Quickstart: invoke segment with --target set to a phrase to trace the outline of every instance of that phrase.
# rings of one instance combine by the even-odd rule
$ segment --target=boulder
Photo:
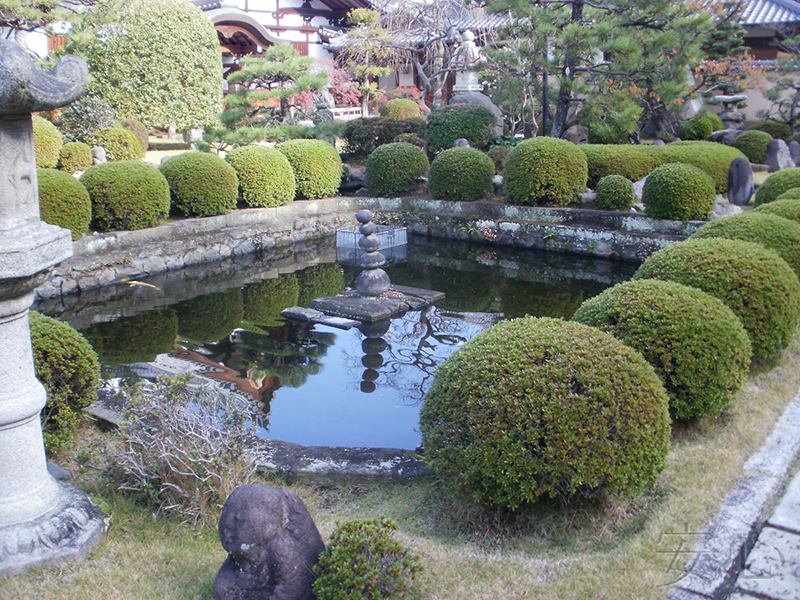
[[[459,138],[454,141],[453,147],[456,148],[469,148],[470,146],[469,141],[465,138]]]
[[[795,164],[795,166],[800,166],[800,142],[796,141],[791,141],[788,145],[790,153]]]
[[[715,142],[731,146],[733,146],[737,137],[742,133],[741,129],[730,128],[712,132],[706,139],[706,141]]]
[[[733,205],[740,206],[746,205],[750,200],[753,194],[755,188],[752,168],[748,160],[743,157],[737,157],[732,162],[729,168],[728,179],[728,190],[727,195],[729,203]]]
[[[795,164],[788,146],[784,140],[778,139],[773,139],[768,145],[765,154],[764,162],[768,167],[770,172],[775,172],[783,169],[794,168]]]
[[[562,134],[561,138],[576,144],[588,144],[588,132],[587,127],[577,124],[570,127]]]
[[[107,156],[105,148],[101,146],[96,146],[91,149],[93,160],[93,165],[103,164],[107,162]]]
[[[357,190],[366,186],[365,168],[357,169],[345,163],[342,166],[342,175],[340,187],[341,190]]]

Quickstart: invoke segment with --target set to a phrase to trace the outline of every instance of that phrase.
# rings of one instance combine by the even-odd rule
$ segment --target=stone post
[[[377,234],[377,227],[372,221],[373,216],[371,211],[365,209],[356,213],[356,219],[360,223],[359,232],[363,235],[359,242],[359,246],[365,253],[359,258],[359,265],[365,269],[357,277],[355,281],[356,291],[361,295],[367,297],[376,297],[388,291],[390,287],[390,280],[387,273],[381,267],[386,264],[386,257],[379,251],[381,243]]]
[[[104,515],[87,497],[73,487],[56,481],[48,473],[39,415],[46,401],[45,390],[35,377],[27,311],[32,304],[35,288],[46,279],[52,268],[72,254],[71,234],[67,230],[41,222],[39,215],[38,189],[31,113],[64,106],[79,97],[87,84],[87,68],[81,59],[66,56],[48,73],[35,66],[27,52],[15,42],[0,39],[0,575],[10,575],[44,563],[83,558],[99,541],[105,530]]]

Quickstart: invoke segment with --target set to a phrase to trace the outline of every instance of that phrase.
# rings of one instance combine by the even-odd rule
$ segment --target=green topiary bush
[[[645,279],[619,284],[588,300],[576,311],[573,320],[609,333],[627,345],[639,351],[654,368],[669,395],[671,416],[678,420],[693,420],[718,415],[729,403],[748,375],[751,355],[751,345],[746,331],[734,313],[719,300],[699,290],[670,281]]]
[[[425,120],[420,118],[396,119],[377,117],[352,119],[346,123],[342,134],[347,152],[358,155],[367,156],[377,147],[397,141],[395,138],[399,135],[408,133],[421,137],[425,136]]]
[[[294,139],[277,145],[276,148],[286,156],[293,170],[296,182],[296,197],[302,199],[314,199],[334,196],[338,191],[341,182],[342,170],[341,158],[333,145],[320,140],[304,139]]]
[[[421,116],[419,106],[417,102],[411,99],[396,98],[390,100],[380,108],[380,116],[384,118],[391,118],[395,119],[404,118],[418,118]]]
[[[316,600],[386,600],[404,598],[411,587],[415,574],[422,570],[419,559],[409,548],[395,539],[392,533],[398,528],[393,521],[383,518],[372,520],[356,520],[337,525],[331,536],[328,544],[313,569],[316,578],[313,588]]]
[[[711,120],[704,116],[702,116],[685,121],[681,124],[680,137],[685,140],[705,140],[713,131],[713,126]]]
[[[260,146],[245,146],[234,149],[227,153],[225,159],[234,169],[238,177],[239,192],[244,202],[253,207],[273,207],[288,204],[294,200],[297,189],[295,177],[292,167],[285,155],[277,150]]]
[[[128,364],[153,361],[160,354],[169,353],[177,337],[178,320],[176,312],[170,308],[162,308],[127,317],[122,317],[114,321],[96,323],[81,331],[104,362],[119,364]]]
[[[796,188],[792,188],[784,192],[777,197],[775,201],[786,199],[800,199],[800,187]],[[763,208],[762,206],[758,208]]]
[[[85,141],[91,146],[102,146],[106,151],[106,157],[109,162],[142,160],[145,156],[138,139],[131,130],[123,127],[112,127],[99,130],[87,137]]]
[[[406,142],[424,149],[426,144],[425,140],[421,137],[416,134],[410,133],[402,133],[395,137],[391,142]]]
[[[141,121],[130,118],[120,119],[119,125],[124,128],[129,129],[136,137],[140,144],[141,149],[143,153],[147,151],[149,147],[149,133],[148,129]]]
[[[97,165],[87,169],[80,179],[89,193],[92,204],[93,226],[100,231],[125,230],[135,230],[154,226],[164,221],[168,214],[170,206],[170,195],[169,186],[165,178],[156,168],[139,161],[124,161]]]
[[[711,123],[713,132],[724,130],[726,127],[721,119],[718,114],[709,112],[704,116]]]
[[[494,146],[488,150],[487,154],[494,164],[495,168],[495,174],[502,174],[505,165],[505,161],[510,151],[510,148],[503,146]]]
[[[369,194],[373,196],[386,197],[397,197],[406,195],[413,191],[417,184],[417,179],[427,174],[429,167],[429,163],[424,151],[420,148],[411,144],[400,142],[380,146],[371,153],[366,163],[366,186]]]
[[[242,290],[238,286],[230,289],[194,298],[180,303],[174,307],[178,318],[178,335],[196,343],[215,343],[227,337],[235,328],[239,327],[244,314]]]
[[[96,94],[90,92],[83,95],[75,101],[62,108],[54,123],[62,133],[66,141],[84,141],[89,136],[100,129],[112,127],[116,119],[114,109]]]
[[[256,325],[269,327],[279,325],[283,323],[280,312],[287,308],[298,305],[299,295],[299,284],[296,274],[287,274],[274,279],[270,279],[247,286],[243,291],[244,313],[244,319]]]
[[[610,175],[602,178],[598,183],[595,190],[597,195],[594,205],[597,209],[603,210],[624,211],[629,211],[635,200],[635,193],[633,183],[626,178],[620,175]]]
[[[735,148],[719,143],[703,141],[682,141],[672,143],[659,147],[655,146],[645,147],[647,152],[653,153],[663,164],[678,162],[692,165],[701,169],[711,176],[716,188],[716,193],[723,194],[727,193],[727,183],[730,164],[735,158],[745,156],[742,152]]]
[[[757,206],[774,201],[782,194],[787,191],[794,188],[800,187],[800,168],[796,167],[781,170],[771,174],[756,190],[753,204]]]
[[[160,166],[159,170],[168,182],[170,191],[172,208],[188,217],[202,217],[224,214],[236,208],[239,184],[236,172],[232,166],[216,155],[194,151],[185,153],[172,157]]]
[[[41,419],[45,444],[49,452],[56,453],[74,437],[75,429],[81,410],[96,400],[96,391],[99,386],[100,367],[97,355],[85,338],[69,325],[47,316],[31,311],[29,319],[36,377],[44,386],[47,393],[47,402],[41,414]]]
[[[773,121],[767,121],[751,125],[746,128],[749,131],[760,131],[768,133],[772,138],[777,139],[789,140],[792,135],[791,130],[791,126],[785,123],[780,123]]]
[[[583,152],[587,159],[588,177],[587,185],[594,190],[600,179],[609,175],[620,175],[634,182],[641,180],[657,167],[663,164],[651,147],[624,145],[583,144],[577,147]]]
[[[755,208],[753,212],[759,214],[763,213],[772,214],[800,223],[800,195],[796,196],[787,196],[788,191],[780,196],[777,200],[760,206]],[[797,191],[800,192],[800,187]]]
[[[38,169],[37,173],[39,196],[40,216],[42,221],[68,229],[72,232],[72,240],[78,240],[82,234],[88,233],[92,215],[90,197],[84,185],[69,173],[52,169]]]
[[[674,220],[705,220],[713,208],[715,200],[715,192],[713,180],[700,169],[691,165],[678,163],[670,163],[657,168],[647,177],[642,194],[642,200],[645,206],[646,214],[652,218]]]
[[[445,149],[452,148],[456,139],[464,138],[468,140],[471,147],[482,150],[488,146],[495,138],[496,117],[490,110],[480,105],[456,104],[432,110],[428,116],[425,136],[429,155],[433,156]]]
[[[514,147],[506,158],[503,180],[505,193],[512,203],[521,205],[566,206],[579,203],[578,193],[585,191],[587,180],[587,160],[579,146],[564,140],[546,137],[527,139]]]
[[[61,149],[58,164],[59,169],[68,173],[74,173],[88,169],[93,163],[93,159],[91,149],[87,144],[80,142],[66,142]]]
[[[800,317],[800,282],[791,267],[774,252],[754,243],[720,238],[690,239],[671,245],[650,256],[635,273],[634,279],[658,279],[672,281],[700,289],[722,301],[734,312],[748,332],[754,358],[768,358],[785,349],[796,333]]]
[[[763,131],[755,130],[749,130],[741,133],[736,139],[733,146],[743,152],[743,153],[751,163],[763,163],[767,147],[773,139],[771,135]]]
[[[428,187],[430,195],[434,198],[453,201],[472,201],[484,198],[492,189],[492,181],[495,169],[494,163],[488,155],[474,148],[458,147],[442,151],[433,161],[430,166]]]
[[[40,116],[32,116],[34,142],[37,168],[54,168],[57,166],[61,149],[63,145],[63,136],[54,124]]]
[[[766,248],[774,251],[789,264],[800,278],[800,224],[777,215],[760,212],[749,212],[719,218],[704,226],[690,237],[694,239],[715,238],[737,239],[743,241],[756,243]]]
[[[669,447],[670,425],[667,394],[652,368],[639,353],[606,333],[581,324],[554,319],[525,317],[501,322],[466,343],[439,366],[419,416],[425,459],[450,489],[484,506],[514,509],[543,497],[567,499],[577,496],[595,496],[605,489],[621,493],[637,493],[652,487],[664,466]]]

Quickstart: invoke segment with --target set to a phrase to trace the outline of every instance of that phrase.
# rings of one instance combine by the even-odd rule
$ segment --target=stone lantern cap
[[[52,110],[70,103],[77,99],[83,92],[88,82],[88,68],[83,60],[74,56],[67,56],[61,59],[51,71],[45,71],[36,65],[26,50],[15,42],[0,39],[0,115],[21,114]]]

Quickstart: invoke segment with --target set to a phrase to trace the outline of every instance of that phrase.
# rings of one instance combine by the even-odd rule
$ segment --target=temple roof
[[[744,25],[769,25],[795,23],[800,23],[800,3],[790,0],[749,0],[743,9],[742,14],[739,20],[739,24]]]

